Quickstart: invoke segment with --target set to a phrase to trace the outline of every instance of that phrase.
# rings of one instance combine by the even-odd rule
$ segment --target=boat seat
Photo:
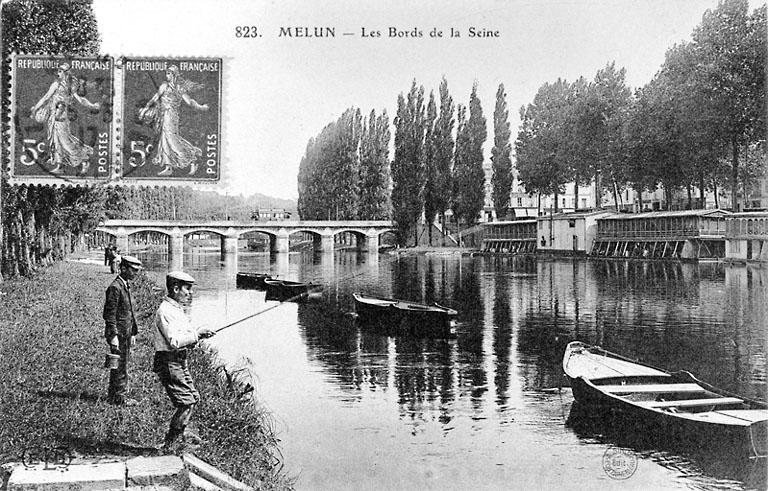
[[[707,392],[703,387],[693,383],[673,383],[669,384],[661,384],[611,385],[595,386],[603,391],[615,394],[626,393],[667,393],[684,392],[688,393],[697,392]]]
[[[653,408],[664,408],[697,407],[712,406],[741,403],[745,402],[741,399],[733,397],[724,397],[722,398],[696,399],[689,400],[667,401],[657,401],[641,402],[640,404],[646,407]]]

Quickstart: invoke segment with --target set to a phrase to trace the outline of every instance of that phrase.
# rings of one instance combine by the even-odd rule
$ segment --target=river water
[[[184,256],[184,268],[199,280],[191,313],[194,323],[218,327],[271,307],[275,308],[221,332],[211,341],[227,364],[250,367],[255,378],[258,400],[274,414],[287,473],[297,478],[297,489],[691,489],[766,489],[766,461],[731,459],[728,448],[704,449],[679,448],[622,431],[573,410],[573,397],[561,370],[564,346],[575,338],[669,370],[686,369],[714,385],[750,397],[765,399],[768,320],[768,268],[702,263],[635,262],[442,255],[397,256],[354,252],[269,254],[243,253],[223,258],[217,252],[197,250]],[[436,339],[388,335],[356,321],[351,293],[355,292],[445,304],[459,311],[454,339]],[[236,289],[236,271],[273,272],[285,279],[319,282],[324,288],[321,300],[305,304],[266,302],[264,291]],[[617,480],[604,470],[604,456],[619,447],[638,459],[635,473]],[[165,256],[142,256],[156,275],[168,268]]]

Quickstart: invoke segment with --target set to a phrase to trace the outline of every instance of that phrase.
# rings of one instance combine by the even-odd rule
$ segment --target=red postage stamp
[[[126,180],[134,179],[141,180],[146,179],[212,181],[218,180],[221,173],[221,87],[222,59],[208,58],[125,58],[120,65],[122,70],[122,109],[123,119],[121,127],[122,165],[122,177]]]
[[[10,170],[12,178],[29,179],[106,179],[110,177],[112,158],[112,116],[113,60],[109,57],[89,58],[15,55],[12,60],[12,133]]]

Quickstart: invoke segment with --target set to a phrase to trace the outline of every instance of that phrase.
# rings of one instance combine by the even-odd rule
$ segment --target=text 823
[[[235,38],[252,38],[261,37],[256,26],[235,26]]]

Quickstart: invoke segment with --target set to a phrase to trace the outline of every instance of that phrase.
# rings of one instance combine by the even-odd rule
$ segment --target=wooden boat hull
[[[571,343],[566,350],[563,363],[577,403],[588,406],[595,416],[607,418],[620,417],[627,431],[657,436],[659,440],[678,446],[684,445],[694,449],[725,448],[745,456],[762,457],[768,453],[768,404],[737,397],[700,381],[687,372],[670,373],[610,356],[615,355],[604,351],[605,357],[591,355],[596,366],[590,370],[588,360],[579,367],[573,362],[574,350],[596,349],[579,343]],[[584,376],[592,370],[596,377]]]
[[[257,289],[262,290],[266,289],[265,279],[274,279],[270,274],[264,273],[238,272],[236,275],[236,285],[238,288],[249,289]]]
[[[402,334],[438,337],[449,337],[453,335],[453,320],[458,313],[454,310],[435,304],[430,306],[406,301],[363,296],[359,294],[353,294],[356,312],[360,321],[369,326],[373,326],[395,334]]]

